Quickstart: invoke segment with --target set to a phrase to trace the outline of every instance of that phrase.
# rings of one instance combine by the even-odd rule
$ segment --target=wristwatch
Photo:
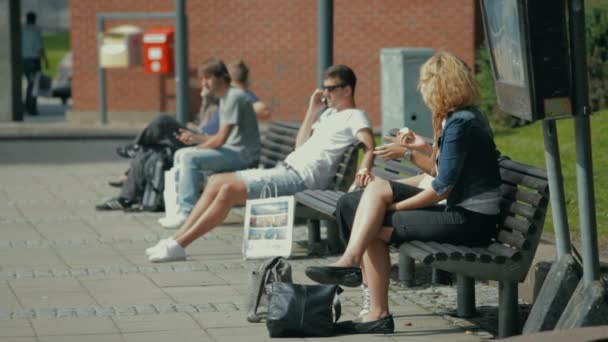
[[[409,149],[406,149],[403,155],[403,159],[407,161],[411,162],[412,157],[413,153],[413,150]]]

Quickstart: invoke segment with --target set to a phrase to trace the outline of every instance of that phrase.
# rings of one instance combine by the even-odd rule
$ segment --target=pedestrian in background
[[[44,47],[41,30],[36,24],[37,15],[33,12],[26,13],[26,23],[22,28],[22,51],[23,71],[27,81],[26,97],[24,106],[26,111],[31,115],[38,115],[37,100],[39,82],[41,75],[41,61],[44,62],[45,69],[49,69],[49,62]]]

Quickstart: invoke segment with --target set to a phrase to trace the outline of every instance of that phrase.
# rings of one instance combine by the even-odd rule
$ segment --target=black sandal
[[[136,154],[136,153],[139,149],[139,145],[134,144],[131,144],[127,145],[116,148],[116,153],[120,156],[124,158],[133,158]]]
[[[129,202],[128,200],[118,197],[114,198],[112,198],[102,203],[95,206],[96,210],[102,211],[119,210],[124,210],[131,206],[130,200]]]

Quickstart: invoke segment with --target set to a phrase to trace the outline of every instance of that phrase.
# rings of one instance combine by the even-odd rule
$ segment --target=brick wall
[[[316,59],[317,15],[316,0],[189,0],[187,4],[190,67],[192,71],[192,84],[197,85],[194,71],[199,63],[212,55],[227,60],[240,57],[250,66],[253,91],[274,109],[274,119],[297,120],[302,118],[308,98],[316,84]],[[424,47],[443,48],[456,54],[472,65],[476,35],[475,0],[334,0],[334,63],[346,64],[354,68],[359,80],[357,91],[357,105],[369,112],[375,126],[380,124],[380,83],[379,49],[385,47]],[[95,111],[98,107],[96,39],[95,34],[95,14],[99,12],[134,11],[164,12],[173,10],[174,2],[165,0],[106,0],[102,1],[71,1],[72,43],[74,54],[74,76],[73,81],[74,111]],[[139,66],[131,70],[108,70],[108,107],[110,111],[173,111],[175,107],[174,78],[146,74]],[[143,28],[160,25],[171,25],[171,21],[141,21],[131,21]],[[191,97],[193,110],[197,108],[196,93],[198,89],[193,88]],[[106,27],[111,27],[125,22],[107,22]]]

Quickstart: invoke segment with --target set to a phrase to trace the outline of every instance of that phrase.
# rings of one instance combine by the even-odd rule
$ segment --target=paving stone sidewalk
[[[183,341],[270,341],[264,324],[251,324],[246,321],[245,300],[249,272],[258,264],[242,260],[241,254],[242,224],[237,221],[228,222],[189,247],[189,261],[152,265],[145,258],[144,249],[172,232],[161,228],[156,222],[160,214],[150,213],[95,212],[94,203],[117,192],[105,183],[125,170],[126,162],[112,157],[95,160],[74,157],[71,161],[66,155],[92,153],[91,148],[78,142],[59,146],[57,164],[46,153],[54,148],[53,142],[42,142],[38,145],[16,147],[10,163],[0,161],[0,290],[0,341],[165,341],[172,339]],[[484,330],[494,330],[497,293],[493,286],[477,284],[477,299],[485,314],[477,321],[460,320],[449,315],[455,308],[455,287],[432,287],[428,286],[428,270],[421,268],[418,273],[422,286],[407,289],[392,284],[390,295],[391,307],[396,319],[396,333],[391,335],[337,336],[326,340],[371,341],[378,340],[401,341],[481,341],[493,336]],[[325,264],[334,259],[306,257],[303,249],[296,244],[297,257],[292,261],[295,282],[310,283],[303,271],[307,265]],[[343,294],[344,319],[353,319],[361,306],[361,290],[349,289]],[[305,227],[295,229],[296,240],[305,240]],[[20,162],[15,155],[29,153],[35,155]],[[45,162],[36,163],[36,153]]]

